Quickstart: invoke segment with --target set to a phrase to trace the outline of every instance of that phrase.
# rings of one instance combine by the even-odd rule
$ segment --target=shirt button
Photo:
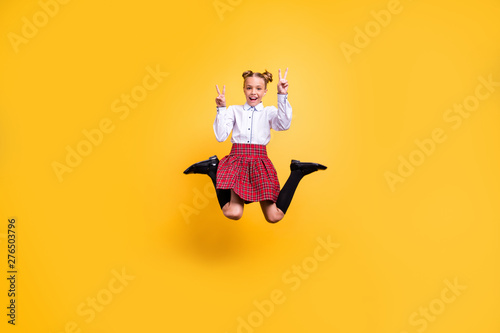
[[[250,130],[250,128],[247,129]]]

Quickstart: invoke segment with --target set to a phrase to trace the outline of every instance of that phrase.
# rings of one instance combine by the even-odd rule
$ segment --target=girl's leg
[[[196,163],[192,165],[184,171],[184,174],[196,173],[201,174],[207,174],[211,179],[215,189],[219,204],[221,208],[229,202],[231,197],[230,189],[217,189],[216,184],[216,177],[218,165],[219,161],[216,155],[214,155],[207,160]]]
[[[296,189],[299,183],[304,176],[316,171],[320,170],[324,170],[328,167],[317,163],[301,162],[297,160],[292,160],[290,167],[291,171],[290,175],[287,181],[283,187],[280,191],[276,204],[277,208],[281,213],[285,214],[290,204]]]
[[[231,193],[231,197],[230,201],[225,204],[222,208],[223,213],[227,218],[235,220],[239,220],[242,216],[243,214],[244,200],[242,199],[231,189],[230,191]]]
[[[284,216],[284,212],[275,205],[277,204],[269,200],[265,200],[260,202],[261,208],[266,219],[268,223],[275,223],[280,221]]]

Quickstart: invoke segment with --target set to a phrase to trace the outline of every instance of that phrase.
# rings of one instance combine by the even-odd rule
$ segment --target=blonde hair
[[[272,82],[272,73],[271,73],[266,70],[265,69],[264,73],[254,72],[250,70],[246,70],[248,71],[243,72],[242,76],[244,79],[244,83],[248,77],[258,77],[264,79],[265,83],[265,87],[267,90],[267,84],[268,82]]]

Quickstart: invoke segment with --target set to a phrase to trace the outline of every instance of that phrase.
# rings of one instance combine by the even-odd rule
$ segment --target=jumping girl
[[[272,81],[272,74],[266,70],[262,73],[247,71],[243,73],[244,82],[243,89],[247,102],[243,105],[232,105],[226,108],[225,93],[225,84],[221,93],[217,84],[216,87],[218,95],[216,98],[217,114],[213,126],[216,138],[220,142],[224,142],[232,131],[231,143],[233,143],[230,154],[219,161],[215,155],[206,160],[194,164],[185,170],[185,174],[193,173],[206,174],[212,179],[223,214],[230,219],[238,220],[242,217],[244,204],[259,201],[266,220],[271,223],[276,223],[283,218],[291,202],[294,193],[301,179],[306,175],[319,170],[325,170],[326,166],[316,163],[309,163],[292,160],[290,165],[291,173],[281,191],[275,168],[267,155],[266,146],[270,140],[270,130],[283,131],[290,127],[292,115],[292,109],[288,99],[287,67],[283,77],[279,68],[278,97],[278,108],[271,106],[264,107],[261,100],[267,92],[267,83]]]

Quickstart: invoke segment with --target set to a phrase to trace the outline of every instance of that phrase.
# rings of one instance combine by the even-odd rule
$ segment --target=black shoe
[[[194,164],[187,168],[184,172],[184,174],[196,173],[199,174],[208,174],[210,170],[212,170],[216,171],[218,166],[219,160],[215,154],[214,156],[212,156],[207,160],[202,161]]]
[[[327,167],[321,164],[317,163],[301,162],[297,160],[292,160],[290,166],[291,171],[300,170],[304,176],[305,175],[306,175],[319,170],[325,170]]]

